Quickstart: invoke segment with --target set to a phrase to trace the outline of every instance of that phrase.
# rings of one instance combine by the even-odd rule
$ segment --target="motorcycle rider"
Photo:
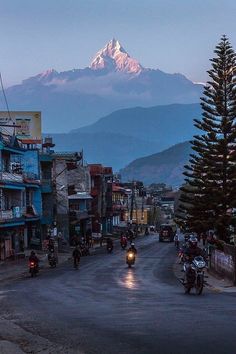
[[[49,240],[48,247],[49,254],[48,255],[48,260],[49,264],[52,262],[56,262],[57,264],[57,257],[55,255],[55,250],[54,241],[51,237]]]
[[[193,280],[193,276],[195,276],[195,273],[193,273],[190,265],[194,258],[194,257],[201,256],[205,257],[204,251],[199,247],[198,246],[198,242],[197,238],[193,235],[190,235],[189,241],[188,242],[188,246],[184,251],[184,257],[186,272],[186,276],[187,282],[192,282]]]
[[[137,249],[135,247],[134,242],[131,242],[129,249],[128,248],[127,253],[132,252],[136,255],[137,253]]]
[[[72,258],[73,256],[74,264],[74,268],[77,268],[80,261],[80,258],[81,254],[79,248],[78,249],[77,245],[73,251]]]
[[[49,240],[48,246],[48,250],[50,253],[54,253],[55,250],[54,245],[54,241],[51,237]]]
[[[178,251],[180,243],[179,235],[176,231],[174,238],[176,250],[177,249]]]
[[[34,251],[31,251],[31,255],[29,257],[29,261],[32,262],[36,263],[38,266],[39,260]]]
[[[123,246],[127,247],[125,246],[127,246],[127,238],[122,232],[120,239],[121,248]]]
[[[29,256],[29,260],[30,264],[31,262],[35,264],[35,267],[38,273],[38,269],[39,259],[36,255],[34,251],[31,251],[31,255]]]
[[[109,236],[106,241],[107,241],[107,245],[106,246],[108,251],[109,249],[113,250],[113,241]]]

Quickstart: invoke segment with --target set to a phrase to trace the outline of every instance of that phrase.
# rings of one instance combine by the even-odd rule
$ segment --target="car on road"
[[[174,230],[172,226],[168,224],[162,224],[160,227],[159,238],[159,242],[167,241],[172,242],[174,241],[174,234],[175,234]]]

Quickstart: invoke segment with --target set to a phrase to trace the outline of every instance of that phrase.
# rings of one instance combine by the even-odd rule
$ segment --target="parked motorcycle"
[[[205,259],[201,256],[197,256],[195,257],[194,257],[193,261],[189,263],[187,262],[184,263],[183,270],[185,274],[185,276],[183,280],[183,284],[185,288],[185,293],[190,293],[191,289],[195,287],[196,294],[199,295],[202,293],[205,282],[204,277],[205,277],[204,273],[204,269],[206,265]]]
[[[56,267],[57,263],[57,262],[56,258],[54,254],[49,254],[48,257],[49,264],[52,268],[55,267]]]
[[[35,277],[38,272],[38,266],[37,262],[33,261],[30,261],[29,264],[29,272],[31,275],[31,277]]]
[[[132,264],[133,266],[135,262],[135,253],[131,251],[128,251],[126,257],[126,263],[127,263],[129,268],[131,268]]]

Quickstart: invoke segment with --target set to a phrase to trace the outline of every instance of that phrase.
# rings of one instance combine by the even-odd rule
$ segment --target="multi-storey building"
[[[25,149],[17,139],[15,135],[11,136],[1,133],[0,136],[0,259],[3,260],[9,257],[19,255],[23,255],[26,247],[40,247],[41,238],[40,227],[40,220],[42,208],[41,201],[41,194],[39,170],[39,165],[38,150],[33,150]]]
[[[112,193],[113,213],[113,226],[118,226],[125,222],[126,220],[126,214],[128,210],[128,194],[125,188],[120,186],[118,183],[113,183],[112,188]]]
[[[101,233],[105,235],[112,232],[112,220],[113,216],[112,201],[112,187],[113,173],[111,167],[104,167],[100,164],[90,164],[89,167],[91,179],[91,196],[93,197],[92,204],[92,215],[93,213],[92,222],[92,231],[95,233]]]
[[[57,228],[57,231],[66,242],[70,242],[76,229],[79,234],[84,234],[87,228],[91,227],[89,223],[90,216],[88,214],[88,209],[85,210],[81,213],[83,206],[83,199],[82,194],[84,193],[88,196],[84,199],[89,199],[91,186],[90,181],[90,176],[88,167],[83,165],[83,156],[81,152],[70,152],[66,153],[53,153],[53,182],[55,194],[54,195],[54,221]],[[71,204],[71,210],[69,209]],[[76,208],[78,212],[75,212]]]
[[[53,153],[54,151],[50,149],[55,146],[52,141],[52,138],[46,138],[42,146],[42,150],[39,156],[40,162],[41,182],[42,204],[41,230],[42,241],[48,238],[52,234],[52,230],[54,221],[54,197],[55,195],[53,187]]]

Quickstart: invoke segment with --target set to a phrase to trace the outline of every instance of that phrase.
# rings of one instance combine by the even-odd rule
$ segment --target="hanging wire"
[[[5,102],[7,109],[9,120],[13,121],[12,120],[12,119],[11,117],[9,108],[5,92],[3,84],[1,72],[0,73],[0,81],[3,94]]]

